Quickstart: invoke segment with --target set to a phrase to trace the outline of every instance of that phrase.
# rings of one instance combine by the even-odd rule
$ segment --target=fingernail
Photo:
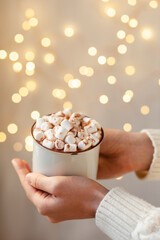
[[[26,176],[26,178],[29,184],[32,185],[32,174],[30,173],[29,172]]]
[[[14,168],[17,168],[17,164],[14,158],[13,160],[12,158],[11,162]]]

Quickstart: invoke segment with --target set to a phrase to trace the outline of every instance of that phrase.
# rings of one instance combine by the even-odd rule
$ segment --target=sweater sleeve
[[[145,129],[140,132],[147,134],[151,141],[154,148],[154,152],[152,162],[148,171],[140,171],[136,172],[136,174],[139,178],[147,180],[160,180],[160,130],[152,129]]]
[[[100,204],[96,212],[95,220],[98,227],[107,235],[113,240],[160,240],[160,208],[156,208],[150,204],[128,193],[124,190],[118,187],[112,189],[103,199]]]

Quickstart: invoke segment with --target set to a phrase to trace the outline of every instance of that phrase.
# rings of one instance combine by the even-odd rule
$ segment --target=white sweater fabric
[[[157,208],[148,203],[143,200],[136,197],[126,192],[124,189],[118,187],[112,189],[103,199],[99,205],[96,212],[95,220],[97,227],[98,227],[113,240],[160,240],[160,208]],[[153,158],[149,171],[140,171],[136,173],[139,178],[149,180],[160,180],[160,130],[150,129],[145,129],[141,131],[147,134],[151,141],[154,147],[154,151]]]

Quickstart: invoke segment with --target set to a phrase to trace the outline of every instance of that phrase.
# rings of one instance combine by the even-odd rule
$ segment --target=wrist
[[[144,133],[130,133],[129,149],[128,147],[128,149],[130,157],[129,157],[132,170],[133,171],[148,170],[152,161],[153,157],[154,149],[151,141],[149,137]]]

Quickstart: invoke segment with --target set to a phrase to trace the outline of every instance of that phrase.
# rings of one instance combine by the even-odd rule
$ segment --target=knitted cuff
[[[146,133],[147,135],[150,139],[154,148],[154,151],[152,163],[151,162],[150,169],[147,171],[137,171],[136,174],[139,178],[147,180],[160,180],[160,130],[152,129],[145,129],[140,132]]]
[[[155,209],[153,206],[142,200],[128,193],[124,190],[118,187],[117,188],[113,188],[103,199],[100,204],[96,212],[96,225],[107,235],[112,239],[115,240],[131,240],[132,238],[132,234],[135,230],[138,222],[145,218],[145,217],[150,210]]]

